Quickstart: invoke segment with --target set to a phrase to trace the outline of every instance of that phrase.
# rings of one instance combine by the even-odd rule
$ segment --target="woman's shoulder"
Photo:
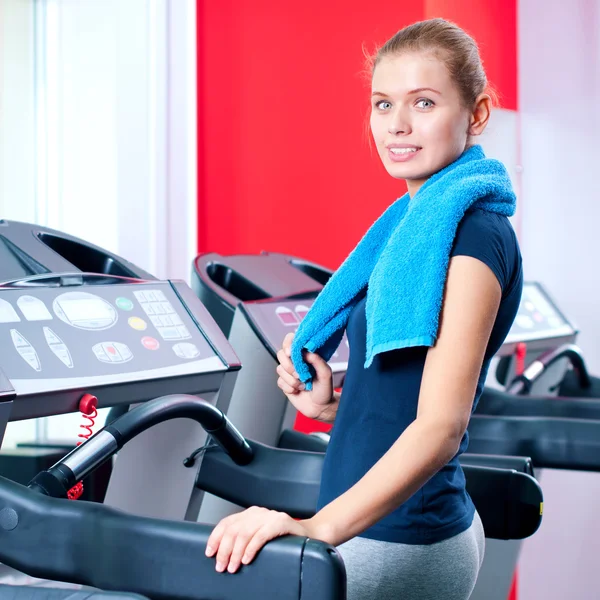
[[[480,209],[471,209],[465,213],[457,229],[452,251],[452,256],[461,255],[467,255],[478,259],[488,265],[497,276],[504,291],[513,282],[521,269],[521,256],[516,234],[508,217]]]
[[[509,218],[504,215],[476,208],[467,211],[458,225],[454,245],[474,245],[481,248],[493,247],[511,255],[520,254],[519,246],[516,234]]]
[[[474,208],[467,211],[461,220],[458,229],[475,235],[498,236],[516,241],[516,235],[510,220],[507,216],[485,210],[478,208]]]

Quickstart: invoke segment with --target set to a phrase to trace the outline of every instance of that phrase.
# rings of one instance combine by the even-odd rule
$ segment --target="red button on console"
[[[142,345],[147,349],[152,350],[156,350],[158,349],[160,344],[159,343],[155,338],[148,336],[144,336],[141,340]]]

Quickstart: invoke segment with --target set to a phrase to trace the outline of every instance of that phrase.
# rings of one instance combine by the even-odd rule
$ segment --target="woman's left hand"
[[[244,511],[227,517],[221,520],[212,532],[207,543],[206,556],[211,557],[216,554],[216,570],[221,573],[226,569],[231,573],[235,573],[239,568],[241,564],[247,565],[252,561],[258,552],[269,540],[288,534],[310,537],[314,536],[309,520],[297,521],[285,513],[270,510],[258,507],[252,507]]]

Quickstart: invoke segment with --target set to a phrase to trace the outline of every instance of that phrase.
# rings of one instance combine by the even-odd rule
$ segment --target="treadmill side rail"
[[[314,586],[310,600],[344,599],[344,581],[339,557],[333,547],[322,542],[310,540],[308,560],[304,560],[307,537],[287,536],[269,542],[250,565],[243,566],[237,574],[216,573],[214,558],[208,559],[204,553],[213,526],[133,516],[95,503],[66,501],[41,495],[0,477],[0,561],[31,576],[93,586],[107,590],[126,590],[157,600],[276,600],[299,600],[302,587],[316,577],[327,587]],[[327,568],[336,571],[331,575],[326,574]]]

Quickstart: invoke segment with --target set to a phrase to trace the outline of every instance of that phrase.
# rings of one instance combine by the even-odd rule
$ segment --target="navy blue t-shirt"
[[[383,456],[416,417],[420,386],[428,347],[416,347],[390,351],[377,355],[368,369],[364,368],[366,349],[366,294],[352,310],[347,328],[350,351],[348,369],[324,464],[319,502],[321,508],[348,490]],[[458,454],[400,507],[363,533],[361,537],[407,544],[428,544],[444,540],[465,530],[471,525],[475,508],[465,489],[465,477],[457,457],[467,449],[469,434],[464,434]],[[521,259],[517,238],[507,217],[476,209],[466,213],[458,227],[451,255],[467,255],[482,261],[493,271],[502,288],[502,299],[487,348],[474,400],[475,407],[482,391],[490,360],[503,343],[517,313],[523,285]]]

